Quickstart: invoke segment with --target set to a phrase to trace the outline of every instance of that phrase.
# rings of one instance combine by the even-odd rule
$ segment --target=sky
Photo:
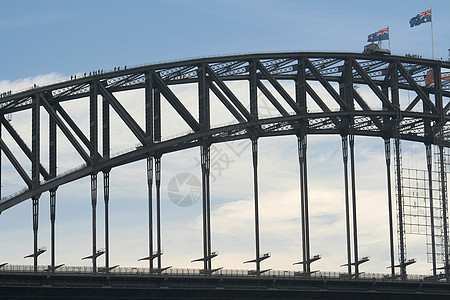
[[[0,0],[2,8],[0,12],[0,92],[13,91],[66,79],[73,75],[100,69],[108,70],[118,66],[132,66],[187,58],[256,52],[295,51],[326,51],[361,52],[369,34],[389,26],[391,52],[396,55],[415,54],[428,58],[432,56],[431,25],[427,23],[410,29],[408,20],[428,8],[433,9],[433,33],[435,58],[447,60],[450,44],[450,1],[377,1],[376,5],[365,1],[200,1],[22,1]],[[298,162],[295,136],[261,139],[259,143],[261,253],[271,252],[272,257],[263,263],[264,268],[296,270],[292,263],[301,260]],[[212,198],[212,250],[220,252],[212,265],[232,269],[252,268],[241,263],[254,257],[252,178],[250,141],[213,145]],[[318,269],[329,271],[346,271],[340,265],[346,262],[342,162],[339,136],[310,136],[308,148],[312,254],[321,254],[323,258],[312,266]],[[367,272],[389,272],[383,266],[389,265],[389,249],[383,140],[357,137],[356,143],[359,251],[361,256],[371,256],[371,261],[360,268]],[[111,265],[146,267],[146,263],[136,261],[147,254],[147,221],[145,161],[112,169],[110,217]],[[163,156],[162,200],[163,264],[183,268],[200,268],[201,264],[189,262],[202,255],[201,216],[201,202],[194,195],[192,205],[185,207],[173,204],[170,197],[170,185],[181,173],[200,178],[199,148]],[[80,258],[91,254],[90,197],[89,180],[85,178],[58,188],[57,221],[57,262],[69,265],[91,265]],[[32,252],[31,202],[26,201],[0,214],[0,263],[33,264],[22,257]],[[410,267],[412,273],[429,274],[431,266],[426,261],[423,237],[412,236],[408,241],[408,257],[417,259],[418,263]],[[143,91],[122,92],[115,95],[143,127],[143,103],[134,100],[143,98]],[[112,116],[115,125],[111,152],[116,153],[134,146],[136,142],[116,116]],[[83,163],[64,139],[60,139],[58,174]],[[39,245],[50,246],[48,193],[41,196]],[[2,196],[12,194],[23,187],[19,177],[7,171],[12,169],[3,155]],[[424,169],[423,145],[404,144],[405,165]],[[78,125],[88,134],[87,101],[81,100],[64,107],[73,113]],[[31,146],[31,134],[27,123],[28,113],[16,113],[11,123]],[[189,106],[195,91],[192,86],[174,88],[174,93]],[[175,122],[163,121],[163,136],[167,137],[187,130]],[[98,203],[98,246],[103,246],[103,202]],[[211,105],[216,109],[212,123],[219,125],[233,120],[217,106]],[[240,98],[246,99],[247,88],[240,83],[229,84]],[[162,104],[168,121],[177,118],[167,103]],[[50,256],[48,252],[39,258],[42,265],[49,264]],[[273,115],[273,110],[260,101],[260,110]],[[102,176],[99,175],[99,200],[102,196]],[[25,158],[16,147],[15,151],[24,163]],[[404,94],[405,103],[411,97]],[[46,160],[45,148],[41,159]]]

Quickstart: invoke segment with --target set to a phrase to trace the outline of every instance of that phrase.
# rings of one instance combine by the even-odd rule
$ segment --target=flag
[[[431,10],[431,9],[418,14],[414,17],[409,20],[410,26],[411,27],[417,26],[423,23],[430,22],[432,21],[432,15]]]
[[[378,41],[385,40],[389,39],[389,27],[384,28],[376,32],[369,35],[368,34],[368,38],[367,42],[373,42]]]

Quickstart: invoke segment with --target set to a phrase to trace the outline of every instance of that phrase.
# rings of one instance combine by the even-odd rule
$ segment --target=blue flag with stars
[[[414,17],[409,20],[410,26],[411,27],[417,26],[423,23],[430,22],[431,22],[432,18],[432,15],[431,10],[431,9],[418,14]]]

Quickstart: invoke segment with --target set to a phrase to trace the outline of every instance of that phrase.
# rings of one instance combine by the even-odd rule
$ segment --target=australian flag
[[[378,41],[385,40],[389,39],[389,27],[384,28],[376,32],[369,35],[368,34],[368,38],[367,42],[374,42]]]
[[[432,21],[432,15],[431,10],[431,9],[418,14],[414,17],[409,20],[410,26],[411,27],[417,26],[423,23],[430,22]]]

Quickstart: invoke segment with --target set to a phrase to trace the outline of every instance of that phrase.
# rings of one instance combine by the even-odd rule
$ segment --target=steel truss
[[[28,199],[32,199],[33,207],[34,255],[36,267],[38,254],[37,241],[39,202],[42,193],[50,191],[52,234],[52,270],[56,269],[54,247],[54,228],[56,216],[56,191],[59,186],[87,176],[91,176],[92,212],[92,252],[93,270],[96,271],[96,258],[106,252],[105,259],[106,271],[110,271],[108,230],[109,174],[112,168],[147,158],[149,217],[149,251],[148,256],[150,271],[162,272],[161,255],[160,201],[161,159],[164,154],[194,147],[200,147],[203,194],[203,258],[205,275],[214,272],[211,261],[217,253],[211,251],[210,194],[209,174],[210,170],[210,146],[215,143],[249,138],[252,142],[254,189],[256,258],[249,261],[256,263],[256,276],[266,271],[261,269],[260,263],[270,255],[260,255],[259,240],[257,142],[260,137],[294,135],[298,136],[300,178],[303,275],[312,273],[310,263],[321,257],[310,255],[306,144],[308,134],[338,134],[342,136],[345,181],[348,275],[358,276],[360,264],[369,259],[358,257],[357,217],[354,154],[354,136],[378,136],[385,140],[388,192],[391,266],[394,277],[394,253],[390,166],[390,139],[394,138],[398,160],[401,139],[437,145],[442,148],[450,145],[447,135],[449,131],[450,83],[442,80],[441,74],[450,71],[450,62],[384,55],[379,56],[350,53],[294,53],[270,53],[204,58],[143,66],[88,76],[40,87],[36,87],[0,98],[0,124],[33,165],[30,175],[6,142],[0,135],[0,148],[24,182],[27,188],[0,200],[0,213]],[[140,144],[133,149],[116,156],[110,155],[110,107],[114,110]],[[169,103],[191,130],[187,134],[164,140],[161,134],[161,101]],[[84,162],[81,167],[61,174],[57,173],[57,130],[61,131]],[[141,127],[120,102],[115,93],[140,89],[145,90],[145,129]],[[96,248],[97,175],[103,172],[105,211],[105,252]],[[62,103],[89,98],[89,137],[82,131]],[[31,111],[32,142],[31,149],[9,122],[9,116],[19,111]],[[173,91],[173,86],[194,83],[198,89],[198,118]],[[210,95],[215,96],[235,119],[233,124],[215,127],[211,123]],[[40,122],[42,109],[49,115],[49,167],[43,166],[40,159],[41,143]],[[229,88],[229,81],[248,81],[250,108]],[[263,117],[258,111],[258,92],[262,93],[276,111],[276,116]],[[156,254],[153,250],[153,173],[156,186]],[[400,236],[400,267],[402,276],[406,275],[405,240]],[[357,90],[363,85],[377,98],[377,105],[370,104]],[[414,93],[414,99],[405,107],[400,100],[403,91]],[[349,195],[347,163],[348,158],[348,137],[350,141],[350,171],[351,199]],[[428,70],[433,70],[433,84],[425,85],[424,79]],[[285,87],[284,82],[294,82],[294,96]],[[313,87],[318,83],[326,92],[326,98]],[[100,142],[98,135],[99,120],[102,125],[103,138]],[[400,180],[400,161],[397,162],[396,182]],[[98,117],[98,104],[102,103],[102,119]],[[443,225],[447,226],[445,206]],[[444,261],[447,277],[449,266]],[[401,196],[398,200],[400,210],[402,202]],[[311,109],[310,105],[318,108],[317,112]],[[157,257],[157,268],[152,262]],[[100,143],[103,151],[99,152]]]

